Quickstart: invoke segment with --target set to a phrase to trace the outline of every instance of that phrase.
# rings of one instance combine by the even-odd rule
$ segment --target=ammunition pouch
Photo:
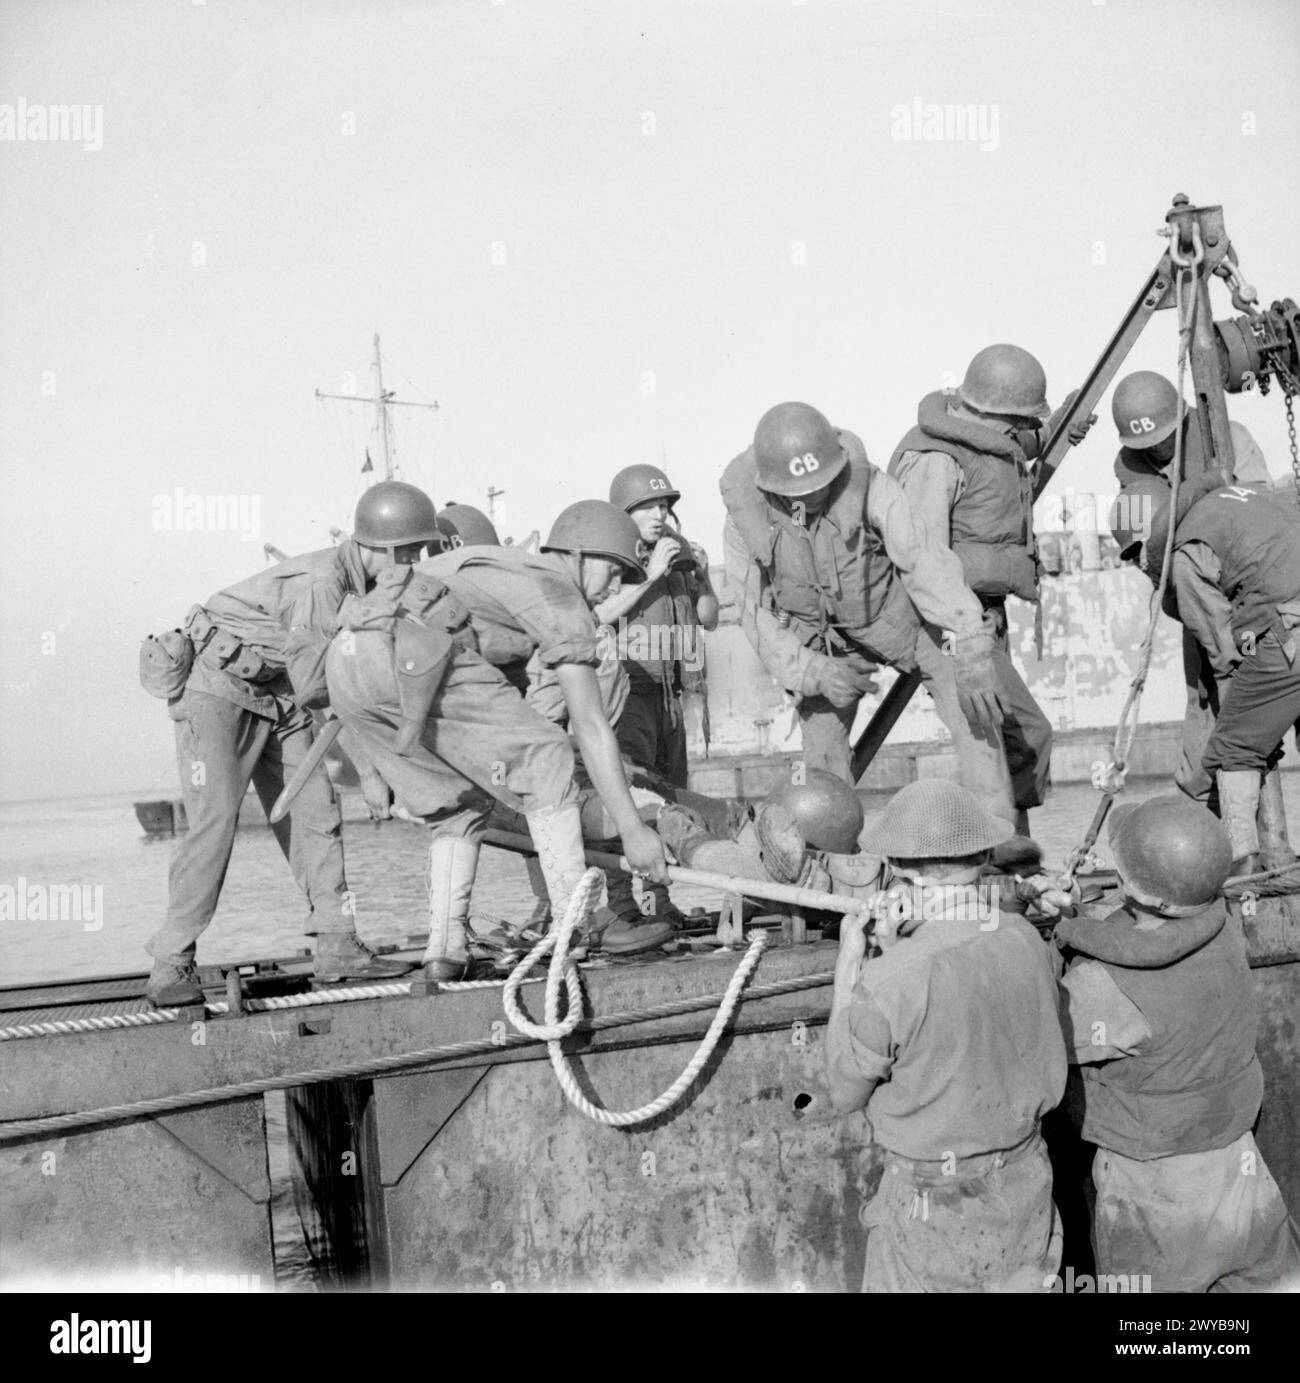
[[[384,631],[391,643],[401,722],[394,748],[399,755],[410,756],[417,748],[434,699],[457,652],[478,647],[467,611],[443,583],[408,566],[393,566],[380,573],[374,590],[364,597],[349,597],[340,609],[339,621],[342,629]]]
[[[187,620],[186,631],[193,643],[196,657],[234,676],[250,682],[268,681],[275,677],[279,669],[268,664],[258,652],[218,626],[202,607],[194,606]]]
[[[179,629],[172,629],[158,636],[149,635],[140,645],[139,672],[141,684],[145,691],[158,698],[173,701],[183,693],[195,656],[194,646],[188,635]]]

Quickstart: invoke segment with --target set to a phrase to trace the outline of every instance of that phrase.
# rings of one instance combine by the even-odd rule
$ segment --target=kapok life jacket
[[[723,500],[751,557],[761,566],[765,582],[764,603],[795,632],[805,646],[826,654],[850,651],[855,646],[885,663],[912,665],[920,620],[887,553],[882,536],[867,523],[866,510],[872,480],[881,473],[868,460],[861,440],[849,431],[838,432],[850,462],[833,483],[830,501],[809,527],[802,526],[758,488],[756,464],[752,447],[729,463],[720,482]]]
[[[680,689],[679,665],[681,661],[696,662],[697,620],[686,577],[682,572],[669,571],[660,583],[652,599],[643,602],[621,620],[620,638],[627,650],[626,661],[633,692],[643,692],[667,685],[672,690]]]
[[[1032,507],[1032,485],[1023,451],[1010,436],[976,422],[955,417],[948,411],[948,395],[939,390],[924,397],[918,407],[918,422],[896,447],[888,469],[895,476],[904,452],[942,452],[952,457],[962,470],[966,486],[951,509],[950,545],[961,561],[967,585],[978,596],[996,600],[1010,594],[1034,603],[1039,599]]]
[[[1222,928],[1204,945],[1171,964],[1156,968],[1133,968],[1098,959],[1120,990],[1142,1011],[1153,1033],[1142,1052],[1083,1068],[1083,1139],[1137,1160],[1213,1150],[1228,1145],[1252,1127],[1263,1098],[1263,1074],[1255,1052],[1258,1008],[1238,920],[1230,914]],[[1165,927],[1182,925],[1173,919]]]
[[[1300,514],[1263,488],[1235,485],[1218,488],[1194,504],[1175,531],[1175,550],[1192,541],[1205,542],[1217,555],[1221,566],[1220,587],[1232,604],[1232,627],[1238,642],[1247,631],[1260,637],[1274,629],[1283,643],[1288,639],[1276,607],[1300,599]]]

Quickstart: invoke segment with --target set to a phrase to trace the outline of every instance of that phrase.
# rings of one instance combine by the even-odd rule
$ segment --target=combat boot
[[[1260,774],[1254,770],[1219,771],[1216,775],[1223,825],[1228,832],[1234,860],[1230,872],[1233,877],[1259,872],[1259,842],[1257,818],[1260,802]]]
[[[422,962],[425,978],[435,982],[457,981],[465,977],[470,962],[466,927],[480,850],[479,842],[461,837],[438,835],[430,843],[429,872],[430,936]]]
[[[388,961],[380,958],[353,932],[322,932],[317,934],[315,961],[313,976],[318,983],[334,983],[344,980],[391,980],[405,975],[415,968],[412,962]]]
[[[204,1003],[204,994],[193,956],[156,958],[144,993],[147,1000],[156,1008],[183,1007]]]
[[[640,937],[643,933],[639,929],[649,922],[665,923],[675,931],[687,925],[686,919],[672,903],[665,885],[643,881],[641,902],[634,897],[632,876],[619,871],[607,873],[607,906],[596,910],[596,918],[606,926],[604,948],[615,952],[630,937]]]
[[[526,818],[550,895],[553,924],[557,926],[566,913],[574,891],[587,869],[581,831],[581,814],[577,805],[531,814]],[[643,918],[633,902],[630,915],[619,915],[608,906],[595,909],[583,925],[583,939],[592,950],[599,949],[608,954],[632,954],[658,948],[673,937],[672,927],[653,918]],[[631,881],[629,876],[621,875],[627,882],[627,900],[631,902]],[[620,886],[615,883],[615,897]]]

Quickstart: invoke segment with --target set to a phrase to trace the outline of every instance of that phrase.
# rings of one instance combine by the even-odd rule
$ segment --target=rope
[[[1186,407],[1184,388],[1188,354],[1197,313],[1196,274],[1203,257],[1203,248],[1196,230],[1192,255],[1180,258],[1176,251],[1176,241],[1171,247],[1179,332],[1178,371],[1178,403],[1168,527],[1159,577],[1151,597],[1148,627],[1140,650],[1138,671],[1131,683],[1117,722],[1112,749],[1112,762],[1107,765],[1097,786],[1103,795],[1082,841],[1069,853],[1061,882],[1068,890],[1078,870],[1090,858],[1102,826],[1116,797],[1123,789],[1128,769],[1128,759],[1139,724],[1142,695],[1148,678],[1172,562],[1179,491],[1182,477]],[[1191,278],[1193,291],[1184,299],[1184,274]]]
[[[574,892],[560,927],[541,940],[520,964],[505,985],[502,1001],[508,1018],[523,1035],[546,1041],[551,1064],[565,1096],[585,1116],[606,1126],[625,1127],[651,1120],[671,1108],[691,1085],[710,1058],[739,1001],[743,987],[759,961],[768,937],[761,931],[751,933],[749,948],[732,976],[712,1022],[688,1064],[668,1089],[648,1103],[630,1111],[615,1112],[593,1104],[582,1092],[563,1054],[562,1039],[574,1031],[582,1019],[583,997],[576,966],[567,953],[572,933],[591,911],[604,878],[599,869],[588,870]],[[533,1024],[519,1009],[516,994],[519,979],[549,951],[551,955],[545,991],[545,1024]],[[560,986],[565,986],[567,1002],[564,1017],[559,1017]]]
[[[0,1028],[0,1041],[73,1034],[107,1029],[133,1027],[176,1021],[182,1009],[171,1007],[124,1014],[51,1021]],[[411,983],[406,981],[315,991],[298,994],[245,999],[243,1007],[245,1012],[254,1013],[333,1004],[378,998],[410,996]],[[501,988],[506,981],[499,979],[439,983],[438,990],[456,991]],[[222,999],[206,1005],[207,1015],[229,1014],[229,1004]],[[541,977],[521,979],[521,983],[541,983]]]
[[[465,1056],[535,1045],[537,1040],[524,1034],[502,1034],[497,1037],[447,1044],[407,1054],[376,1058],[279,1076],[257,1078],[220,1087],[146,1099],[115,1106],[37,1118],[0,1122],[0,1145],[37,1134],[62,1131],[191,1109],[298,1086],[391,1074]],[[578,1025],[584,1032],[595,1032],[713,1008],[728,995],[713,993],[591,1019]],[[833,970],[754,986],[737,998],[739,1002],[774,997],[833,984]]]

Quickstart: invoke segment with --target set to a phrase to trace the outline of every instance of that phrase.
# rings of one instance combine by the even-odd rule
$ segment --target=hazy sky
[[[922,3],[368,3],[7,0],[0,10],[0,628],[0,793],[10,798],[174,786],[170,721],[136,681],[138,639],[261,565],[264,540],[294,552],[327,545],[330,525],[348,527],[370,421],[363,410],[316,402],[312,391],[365,392],[371,334],[382,334],[392,388],[442,407],[398,422],[404,477],[484,508],[489,483],[507,491],[505,530],[521,537],[634,461],[667,461],[687,531],[720,556],[719,474],[771,403],[802,397],[859,433],[882,465],[913,418],[916,401],[991,340],[1018,341],[1043,359],[1054,402],[1085,373],[1160,253],[1157,229],[1172,193],[1223,204],[1244,271],[1266,300],[1300,294],[1295,172],[1300,144],[1300,6],[1292,1],[962,0]],[[187,497],[237,496],[249,533],[165,529],[176,487]],[[980,107],[974,139],[905,139],[913,110],[936,103]],[[1107,413],[1058,483],[1104,489],[1115,447]],[[1288,466],[1278,394],[1235,404],[1278,473]],[[1129,364],[1173,372],[1175,337],[1170,313],[1160,315]],[[34,106],[82,106],[78,140],[4,137],[41,130]]]

